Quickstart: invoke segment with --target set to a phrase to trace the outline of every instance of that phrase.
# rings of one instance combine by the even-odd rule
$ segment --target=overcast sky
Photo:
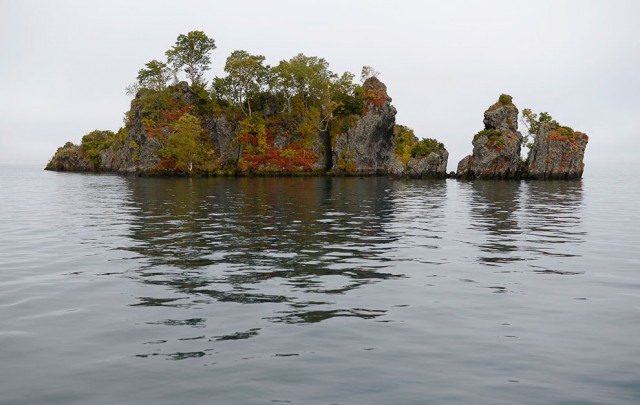
[[[502,93],[511,94],[517,107],[549,112],[559,122],[587,133],[591,137],[586,153],[587,168],[628,165],[636,161],[640,146],[640,1],[512,1],[410,1],[404,0],[240,1],[82,0],[73,1],[0,0],[0,163],[32,163],[45,165],[56,149],[67,141],[78,143],[83,135],[95,129],[119,129],[130,101],[124,90],[135,78],[139,69],[152,59],[164,60],[164,52],[174,44],[177,36],[198,29],[215,39],[218,47],[212,54],[212,69],[205,77],[221,76],[226,57],[235,49],[264,55],[270,65],[300,53],[326,58],[334,72],[350,71],[358,75],[363,64],[377,69],[398,111],[397,122],[412,127],[418,136],[440,139],[450,152],[448,170],[455,170],[458,161],[472,151],[471,137],[482,128],[483,111]]]

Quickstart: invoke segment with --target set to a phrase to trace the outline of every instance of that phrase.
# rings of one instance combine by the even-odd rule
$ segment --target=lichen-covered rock
[[[94,131],[84,137],[82,145],[78,146],[68,143],[58,150],[47,166],[46,170],[113,172],[124,174],[159,174],[159,165],[161,161],[159,153],[163,146],[160,140],[149,135],[148,123],[161,121],[162,107],[172,103],[177,108],[193,105],[198,102],[198,96],[189,86],[186,82],[180,82],[167,89],[167,93],[161,93],[153,90],[141,89],[131,103],[131,107],[126,116],[127,125],[116,134],[110,131]],[[89,137],[94,138],[93,142],[87,142]],[[158,130],[168,132],[167,127]]]
[[[484,121],[485,129],[477,133],[472,141],[473,147],[473,153],[460,161],[458,167],[457,177],[464,179],[510,179],[519,177],[521,162],[520,153],[523,136],[517,131],[518,110],[512,102],[511,97],[503,94],[498,101],[486,110],[484,114]]]
[[[237,159],[238,157],[237,133],[239,129],[238,123],[233,121],[223,114],[212,116],[209,120],[207,127],[208,130],[211,135],[211,138],[221,160],[226,161]]]
[[[401,177],[406,176],[406,166],[401,159],[396,156],[394,156],[394,157],[391,161],[388,166],[387,173],[390,175],[397,177]]]
[[[448,177],[446,172],[449,154],[442,143],[437,143],[437,148],[431,151],[411,157],[407,162],[404,175],[411,178],[428,178],[439,179]],[[429,139],[428,141],[438,142],[437,141]],[[425,142],[425,140],[420,142]]]
[[[418,157],[410,158],[407,163],[406,172],[405,172],[408,177],[415,178],[445,178],[447,174],[448,151],[443,149],[439,151],[431,152],[427,157]]]
[[[364,82],[363,87],[364,96],[366,101],[366,111],[356,124],[343,133],[335,136],[331,143],[332,157],[332,172],[338,174],[357,174],[366,175],[387,174],[394,155],[394,132],[396,109],[391,104],[391,99],[386,92],[386,86],[375,77],[371,77]]]
[[[58,148],[56,152],[47,165],[45,169],[47,170],[62,171],[77,171],[79,172],[92,171],[93,167],[90,161],[82,152],[79,146],[68,141],[64,146]]]
[[[581,178],[584,170],[584,165],[583,160],[588,138],[586,134],[573,130],[567,127],[560,127],[554,128],[550,125],[542,125],[535,139],[528,156],[528,178],[533,179],[576,179]]]
[[[471,170],[472,155],[468,155],[459,161],[456,171],[456,178],[470,178],[472,177]]]

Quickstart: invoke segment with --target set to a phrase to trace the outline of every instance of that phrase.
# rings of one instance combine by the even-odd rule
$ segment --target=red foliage
[[[159,161],[158,167],[164,171],[169,171],[167,172],[175,171],[179,171],[181,168],[179,164],[173,160],[167,159],[163,159]]]
[[[291,141],[280,148],[274,144],[274,140],[278,137],[288,137],[288,131],[282,127],[282,122],[272,118],[265,132],[264,139],[261,140],[258,135],[247,133],[240,134],[238,140],[243,145],[242,160],[239,166],[240,171],[261,172],[279,172],[283,171],[294,172],[310,171],[313,164],[317,161],[318,157],[311,149],[304,148],[301,141]]]
[[[383,106],[387,100],[387,96],[386,92],[382,89],[369,88],[365,90],[364,96],[365,100],[374,106],[378,108]]]
[[[317,160],[318,156],[311,150],[302,148],[299,143],[288,144],[283,150],[270,143],[264,153],[252,153],[251,151],[245,150],[242,155],[243,159],[246,164],[246,169],[251,171],[262,170],[308,171]],[[257,141],[251,134],[246,137],[253,137],[249,142],[257,144]]]
[[[162,118],[152,126],[146,126],[147,136],[150,138],[158,137],[163,138],[174,131],[174,124],[184,115],[190,112],[194,107],[193,105],[181,106],[175,101],[171,100],[169,109],[160,111]]]

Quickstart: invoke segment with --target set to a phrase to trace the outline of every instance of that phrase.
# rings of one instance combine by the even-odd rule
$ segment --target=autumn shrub
[[[84,136],[83,136],[81,144],[81,150],[89,160],[95,168],[99,167],[101,163],[100,151],[104,150],[111,146],[116,135],[111,131],[107,130],[103,131],[99,130],[95,130]]]
[[[474,141],[476,141],[482,136],[486,136],[487,138],[496,137],[501,137],[502,133],[498,130],[494,129],[486,129],[479,131],[474,137]]]
[[[498,102],[501,105],[513,105],[513,101],[512,96],[502,93],[499,97]]]
[[[485,136],[487,140],[484,147],[490,148],[494,148],[498,150],[502,149],[505,145],[503,133],[498,130],[492,129],[486,129],[478,132],[474,137],[474,141],[477,141],[480,137]]]
[[[513,99],[512,96],[503,93],[499,96],[498,101],[489,107],[489,111],[491,111],[497,109],[501,107],[509,106],[515,108],[516,111],[519,112],[518,110],[513,103]]]
[[[417,158],[429,156],[433,152],[438,152],[444,150],[444,145],[436,140],[431,138],[426,138],[419,141],[411,147],[411,157]]]
[[[411,157],[412,147],[417,143],[417,139],[412,129],[408,127],[401,125],[395,125],[394,129],[395,151],[396,156],[404,163],[406,164]]]

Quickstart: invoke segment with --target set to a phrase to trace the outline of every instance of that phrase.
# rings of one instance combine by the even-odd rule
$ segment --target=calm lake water
[[[637,178],[615,179],[587,172],[583,181],[513,182],[402,181],[383,178],[292,178],[154,179],[44,172],[39,168],[3,168],[0,187],[0,404],[292,404],[553,403],[634,404],[640,402],[640,186]]]

